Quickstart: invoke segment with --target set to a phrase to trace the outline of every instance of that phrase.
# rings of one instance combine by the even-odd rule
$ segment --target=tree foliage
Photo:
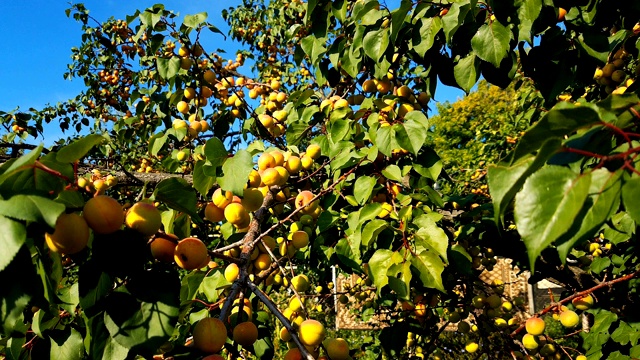
[[[0,168],[0,255],[2,351],[10,359],[58,357],[71,358],[199,357],[220,352],[231,357],[274,358],[291,346],[284,358],[350,357],[407,358],[477,356],[492,358],[541,356],[631,359],[639,356],[637,306],[639,263],[636,229],[640,216],[637,204],[640,101],[637,96],[639,3],[631,2],[526,0],[509,3],[496,1],[415,2],[403,0],[395,10],[376,0],[247,1],[223,14],[232,29],[230,36],[248,48],[229,60],[203,46],[204,38],[225,39],[206,12],[179,17],[159,3],[122,19],[95,20],[81,3],[73,5],[67,13],[84,26],[65,77],[83,79],[87,89],[72,100],[43,108],[2,112],[3,145],[12,151]],[[521,301],[504,294],[504,284],[479,282],[479,274],[495,265],[499,256],[532,273],[530,282],[550,278],[568,291],[532,317],[586,316],[591,331],[545,329],[535,319],[526,326]],[[347,350],[339,339],[327,338],[322,323],[335,302],[356,302],[364,318],[382,314],[386,326],[377,336]],[[487,162],[490,200],[455,204],[435,190],[454,159],[460,165]],[[482,76],[488,83],[508,89],[505,101],[489,102],[503,92],[482,83],[464,106],[441,107],[439,118],[425,116],[438,81],[470,91]],[[26,143],[54,122],[71,135],[48,149]],[[332,282],[332,266],[361,278],[351,288],[337,290]],[[255,79],[237,71],[247,58],[255,60]],[[446,326],[455,323],[460,334],[440,336]]]

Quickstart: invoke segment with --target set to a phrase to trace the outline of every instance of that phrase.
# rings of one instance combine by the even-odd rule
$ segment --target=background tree
[[[81,77],[88,88],[72,100],[39,110],[1,113],[4,127],[13,131],[5,140],[19,142],[44,131],[44,125],[55,121],[75,135],[46,150],[41,145],[0,165],[0,221],[3,250],[0,261],[2,344],[7,358],[64,358],[199,357],[274,357],[278,342],[287,342],[286,359],[346,359],[364,352],[326,333],[325,311],[333,301],[358,301],[364,317],[380,312],[390,317],[377,339],[362,340],[370,358],[453,357],[516,358],[526,356],[638,358],[637,308],[638,266],[636,230],[639,210],[636,205],[639,101],[636,92],[639,5],[634,2],[579,1],[462,2],[401,2],[396,10],[376,1],[297,1],[249,1],[225,14],[234,35],[250,48],[228,60],[201,45],[203,36],[223,37],[205,13],[191,14],[177,24],[176,15],[159,4],[122,19],[97,20],[79,3],[67,13],[83,25],[80,45],[74,49],[67,77]],[[528,92],[519,92],[524,124],[533,123],[502,162],[488,166],[491,203],[469,207],[456,216],[440,212],[447,204],[433,187],[441,177],[443,161],[426,142],[431,126],[425,111],[439,81],[470,91],[482,75],[491,84],[507,87],[520,69],[540,93],[544,106],[528,107]],[[562,285],[568,292],[525,322],[518,314],[522,301],[504,296],[503,284],[478,282],[479,273],[494,266],[498,255],[531,272],[531,281],[548,278]],[[362,278],[354,286],[338,291],[330,285],[332,265]],[[255,80],[236,71],[249,55],[257,59]],[[561,337],[540,318],[555,316],[564,328]],[[581,314],[593,325],[588,333],[576,329]],[[443,342],[445,325],[455,323],[459,331]]]

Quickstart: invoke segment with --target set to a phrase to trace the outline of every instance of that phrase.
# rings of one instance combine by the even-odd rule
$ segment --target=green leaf
[[[386,168],[381,171],[382,175],[388,179],[399,182],[402,181],[402,174],[400,169],[397,165],[391,164],[386,167]]]
[[[401,29],[405,24],[405,20],[408,13],[413,6],[412,0],[402,0],[399,8],[398,8],[392,12],[391,29],[390,39],[390,43],[395,43],[398,35]]]
[[[24,170],[27,166],[33,165],[40,155],[42,151],[43,146],[41,145],[35,149],[13,161],[8,161],[0,166],[0,185],[2,185],[6,179],[10,178],[17,173]]]
[[[44,291],[43,285],[33,266],[31,255],[26,245],[20,250],[11,263],[0,272],[0,283],[4,284],[3,288],[0,292],[0,321],[4,334],[8,335],[24,326],[25,322],[23,311],[32,299],[36,299],[35,304],[43,298]],[[7,229],[2,224],[2,230]]]
[[[388,227],[388,223],[384,220],[378,219],[374,219],[366,224],[362,231],[361,238],[362,245],[369,246],[371,242],[376,240],[379,234]]]
[[[95,146],[102,143],[106,140],[102,135],[96,134],[91,134],[79,139],[68,145],[60,149],[57,153],[56,160],[63,163],[72,163],[78,160],[83,157]]]
[[[168,273],[161,271],[148,271],[131,278],[127,283],[126,288],[130,293],[114,292],[108,296],[104,316],[105,325],[112,337],[121,345],[139,353],[149,353],[156,350],[171,337],[178,318],[180,301],[179,302],[180,282],[177,272]]]
[[[171,177],[163,180],[157,184],[154,194],[156,201],[164,202],[168,206],[173,209],[189,214],[196,219],[200,219],[196,209],[197,201],[197,196],[192,186],[183,179],[175,177]]]
[[[227,159],[223,165],[222,168],[224,175],[217,179],[222,189],[226,191],[231,191],[234,195],[242,196],[245,184],[247,183],[249,174],[253,168],[253,159],[250,153],[245,150],[240,150],[232,157]]]
[[[197,14],[191,15],[185,15],[184,19],[183,24],[191,28],[196,28],[201,24],[206,21],[206,20],[208,16],[207,12],[202,12]]]
[[[52,334],[51,339],[50,358],[76,360],[84,359],[85,355],[85,352],[82,335],[76,330],[72,328],[68,328],[65,330],[57,330]]]
[[[529,45],[533,45],[532,38],[532,27],[535,20],[539,17],[542,7],[542,0],[516,0],[514,5],[518,7],[518,17],[519,21],[518,28],[518,41],[527,41]]]
[[[218,271],[214,271],[204,278],[200,286],[199,291],[203,293],[209,303],[215,303],[223,292],[231,283],[224,277],[223,271],[219,270]]]
[[[363,40],[363,45],[365,54],[375,61],[379,61],[382,57],[387,49],[389,45],[389,28],[380,28],[382,29],[372,30],[366,33]]]
[[[468,0],[464,2],[457,2],[453,3],[449,10],[447,14],[442,17],[443,27],[446,38],[447,44],[451,44],[451,40],[454,35],[460,26],[464,25],[464,20],[471,9],[471,5]]]
[[[300,45],[302,49],[309,57],[312,64],[316,65],[321,58],[323,54],[325,54],[327,49],[324,45],[325,43],[323,38],[319,38],[312,34],[307,36],[300,41]]]
[[[578,106],[568,102],[560,102],[548,112],[533,126],[528,130],[518,143],[514,152],[510,155],[508,160],[511,164],[523,157],[538,150],[544,144],[552,138],[563,139],[565,135],[569,135],[579,129],[596,123],[600,121],[597,110],[587,104]]]
[[[471,54],[464,58],[459,61],[454,67],[454,76],[458,85],[467,93],[469,93],[478,80],[480,75],[480,62],[475,54],[471,52]]]
[[[0,216],[0,235],[0,247],[2,250],[0,253],[0,271],[4,270],[12,261],[23,245],[26,239],[26,230],[23,224],[10,219],[4,216]]]
[[[624,181],[624,185],[622,187],[622,200],[626,211],[636,223],[640,223],[640,201],[637,200],[640,199],[640,178],[635,177]]]
[[[427,51],[434,45],[436,36],[443,26],[441,17],[437,17],[424,18],[420,19],[414,28],[414,33],[412,39],[412,48],[422,57],[424,57]]]
[[[354,185],[354,195],[357,201],[362,205],[363,205],[370,199],[373,189],[377,182],[375,178],[371,176],[360,176],[356,181]]]
[[[65,210],[65,206],[55,201],[43,197],[32,195],[16,195],[6,200],[0,200],[0,214],[17,220],[35,222],[46,222],[50,227],[54,228],[58,217]]]
[[[168,59],[160,57],[156,59],[158,69],[158,73],[163,79],[168,80],[174,77],[178,73],[181,68],[181,61],[178,56],[174,56]]]
[[[204,147],[204,152],[207,159],[207,164],[215,168],[221,166],[227,159],[229,155],[221,140],[216,137],[211,137],[206,143]]]
[[[517,228],[526,246],[532,271],[534,271],[535,262],[543,250],[549,246],[569,229],[582,207],[589,193],[591,178],[590,174],[577,174],[569,169],[558,166],[549,166],[539,170],[526,180],[522,189],[516,196],[514,213]]]
[[[193,176],[193,186],[202,196],[206,196],[211,188],[212,188],[215,182],[215,178],[209,176],[204,173],[204,168],[206,161],[202,160],[196,162],[194,167]]]
[[[78,283],[79,303],[85,314],[89,317],[96,315],[99,311],[97,305],[113,290],[113,280],[110,275],[103,271],[103,270],[94,260],[81,265],[78,274],[79,278]]]
[[[362,262],[360,250],[360,240],[359,236],[355,236],[351,236],[343,237],[338,242],[335,247],[336,255],[341,262],[345,265],[353,269],[359,269]]]
[[[603,63],[606,63],[607,61],[610,49],[609,42],[606,36],[598,33],[589,33],[585,32],[580,34],[575,40],[575,42],[585,53]]]
[[[394,253],[390,250],[384,249],[378,249],[373,255],[368,262],[369,266],[369,270],[378,295],[380,295],[381,291],[388,283],[388,279],[387,272],[391,265],[393,265],[392,258]]]
[[[332,143],[336,143],[344,139],[347,134],[349,133],[350,129],[350,125],[348,120],[337,119],[339,120],[330,121],[327,125],[328,138]]]
[[[305,133],[310,129],[309,124],[299,121],[295,121],[287,126],[285,137],[288,144],[293,145],[298,145],[304,138]]]
[[[492,64],[497,68],[499,68],[502,61],[508,54],[510,48],[511,32],[509,29],[496,20],[488,24],[483,24],[473,37],[471,41],[471,46],[479,58]]]
[[[417,113],[422,116],[425,116],[419,111],[412,111],[406,115],[410,117],[401,124],[395,124],[393,128],[395,132],[395,139],[402,148],[407,150],[416,155],[417,155],[424,143],[427,137],[427,130],[423,125],[423,124],[413,119],[410,115]]]
[[[410,256],[411,263],[416,269],[420,279],[425,287],[437,289],[444,292],[444,289],[442,281],[442,273],[444,270],[444,264],[441,258],[435,253],[426,249],[415,256]]]
[[[419,227],[419,228],[415,234],[415,240],[416,249],[419,253],[424,250],[429,250],[437,254],[446,262],[447,261],[447,250],[449,242],[447,235],[442,228],[438,226],[431,216],[426,214],[417,217],[412,222]]]
[[[561,145],[561,139],[551,139],[544,143],[536,156],[530,156],[521,160],[517,163],[511,166],[491,165],[488,168],[488,184],[493,202],[495,218],[497,224],[503,219],[505,212],[513,199],[524,183],[527,177],[544,165],[548,159],[552,156]]]
[[[375,145],[378,147],[379,151],[383,153],[386,156],[391,156],[392,144],[392,139],[393,131],[391,126],[384,126],[386,127],[381,127],[377,130],[374,141]]]
[[[597,169],[591,173],[591,182],[589,191],[589,195],[585,202],[584,206],[574,222],[571,229],[562,238],[557,241],[557,246],[560,259],[564,263],[569,253],[574,246],[579,243],[595,236],[597,232],[601,227],[618,209],[620,201],[621,185],[620,179],[622,172],[619,171],[612,173],[605,169]],[[568,240],[563,239],[568,236]]]

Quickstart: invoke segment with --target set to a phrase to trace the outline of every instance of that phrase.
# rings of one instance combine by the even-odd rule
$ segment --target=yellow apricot
[[[313,319],[309,319],[302,322],[299,327],[299,339],[303,344],[314,348],[320,344],[325,339],[326,331],[323,324]]]
[[[299,349],[297,348],[292,348],[288,350],[283,359],[284,360],[302,360],[303,358],[301,353]]]
[[[282,166],[277,166],[273,168],[278,172],[280,176],[280,180],[278,184],[276,185],[284,185],[287,181],[289,177],[289,172]]]
[[[399,87],[397,91],[397,95],[400,97],[407,99],[409,99],[412,94],[412,91],[408,86],[404,85],[400,87]]]
[[[128,227],[137,231],[146,236],[150,236],[153,235],[159,231],[162,224],[161,214],[153,204],[146,202],[138,202],[131,207],[128,211],[125,219],[125,223]]]
[[[527,320],[525,324],[526,331],[530,334],[535,336],[540,335],[544,332],[545,328],[545,321],[538,317],[532,317]]]
[[[280,184],[282,180],[282,178],[279,171],[272,167],[264,170],[261,175],[262,182],[267,186],[272,186]]]
[[[293,155],[289,157],[284,165],[284,168],[291,174],[295,174],[299,173],[302,168],[302,166],[301,159],[297,156],[293,156]]]
[[[174,235],[170,234],[163,234],[163,237],[157,237],[151,242],[150,246],[150,250],[153,257],[161,262],[165,262],[170,263],[174,261],[175,246],[176,247],[178,238]]]
[[[362,88],[365,93],[372,93],[377,91],[376,85],[374,80],[372,79],[368,79],[367,81],[366,79],[362,85]]]
[[[224,210],[216,206],[213,202],[209,202],[205,208],[205,218],[210,221],[213,222],[219,222],[223,220],[224,220]]]
[[[275,163],[275,166],[282,166],[284,163],[284,155],[279,151],[273,151],[269,153],[274,159]]]
[[[271,264],[271,258],[269,254],[266,254],[262,253],[264,254],[259,254],[254,263],[255,268],[259,270],[265,270],[269,268]]]
[[[309,286],[309,280],[307,276],[303,274],[299,274],[292,278],[291,283],[294,289],[298,292],[304,292],[308,290]]]
[[[522,342],[524,347],[529,350],[533,350],[539,347],[539,341],[538,337],[528,333],[523,336]]]
[[[263,195],[261,191],[255,188],[246,188],[243,193],[243,197],[241,203],[247,211],[252,212],[258,210],[262,206],[263,200]]]
[[[258,337],[258,330],[255,324],[248,321],[237,324],[233,330],[233,340],[237,343],[244,347],[248,347],[254,344]]]
[[[189,107],[188,103],[184,101],[179,101],[176,106],[178,111],[183,114],[187,114],[189,111]]]
[[[559,320],[563,326],[567,328],[571,328],[576,326],[579,324],[580,320],[579,316],[574,311],[570,310],[564,310],[559,316]]]
[[[90,228],[97,234],[110,234],[120,229],[124,221],[125,216],[121,206],[115,199],[105,195],[100,195],[88,200],[83,209],[83,216]]]
[[[256,188],[260,187],[261,181],[262,183],[261,177],[259,172],[253,169],[249,175],[249,178],[248,182],[250,187]],[[266,195],[264,192],[262,196]]]
[[[331,360],[345,360],[349,359],[349,345],[347,341],[341,338],[328,338],[322,343],[328,355]]]
[[[225,268],[224,272],[224,276],[227,281],[232,282],[233,282],[238,278],[240,269],[239,270],[239,266],[235,263],[231,263]]]
[[[478,350],[479,346],[476,342],[471,342],[473,341],[469,342],[465,345],[465,350],[469,353],[474,353]]]
[[[189,270],[200,268],[209,258],[208,251],[205,244],[200,239],[194,238],[186,238],[178,242],[175,248],[174,259],[178,266],[184,269]]]
[[[227,338],[227,329],[223,322],[216,318],[207,317],[197,322],[193,330],[193,336],[194,346],[201,351],[209,353],[215,353],[220,351],[223,347]]]
[[[575,298],[572,300],[572,304],[579,310],[585,310],[589,309],[593,306],[594,302],[594,301],[593,297],[589,294],[587,296]]]
[[[269,153],[263,153],[258,159],[258,167],[260,170],[264,170],[268,168],[271,168],[277,165],[274,157]]]
[[[393,210],[393,206],[387,202],[383,202],[381,208],[381,209],[377,216],[380,218],[386,218]]]
[[[308,170],[312,168],[313,166],[313,159],[307,155],[306,154],[301,157],[301,165],[304,170]]]
[[[53,252],[68,254],[74,254],[80,252],[87,246],[90,234],[88,224],[82,216],[74,213],[62,214],[58,217],[53,234],[47,233],[45,235],[45,239],[48,246]]]
[[[311,212],[315,210],[318,206],[318,201],[311,201],[315,196],[312,192],[307,190],[303,190],[296,196],[295,203],[296,208],[304,207],[306,211]]]
[[[296,249],[300,249],[306,247],[309,243],[309,235],[304,231],[297,231],[292,234],[291,239],[292,244]]]
[[[237,203],[231,203],[225,207],[224,214],[226,220],[232,224],[240,226],[241,225],[247,223],[247,220],[250,219],[249,215],[246,209],[241,204]]]
[[[315,144],[312,144],[308,146],[305,155],[315,160],[316,159],[321,155],[321,147]]]
[[[229,204],[232,202],[233,196],[232,192],[228,191],[224,191],[220,188],[219,188],[214,191],[214,192],[212,196],[212,200],[215,205],[216,206],[221,209],[223,209]]]

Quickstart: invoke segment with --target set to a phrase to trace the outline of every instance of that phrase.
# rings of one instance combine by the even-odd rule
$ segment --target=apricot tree
[[[210,22],[207,12],[186,15],[180,23],[176,14],[159,4],[122,19],[95,20],[81,3],[72,6],[67,14],[83,24],[80,46],[73,48],[67,77],[81,77],[88,87],[74,99],[38,110],[2,112],[3,146],[11,149],[0,169],[0,282],[1,352],[8,358],[222,358],[347,359],[351,357],[388,358],[526,358],[639,358],[637,306],[640,269],[636,231],[640,210],[637,204],[640,103],[637,92],[640,3],[595,0],[445,1],[401,1],[395,10],[376,0],[248,1],[222,14],[232,28],[229,40]],[[488,167],[489,200],[454,203],[434,189],[443,180],[443,162],[426,140],[435,125],[426,115],[439,82],[470,91],[481,77],[491,84],[507,88],[514,81],[532,82],[536,92],[515,92],[525,111],[519,120],[529,125],[505,159]],[[568,291],[526,320],[523,299],[504,294],[505,283],[479,281],[480,272],[495,266],[498,256],[531,273],[530,282],[550,278]],[[379,352],[330,336],[327,325],[334,302],[356,301],[364,319],[382,313],[387,326],[378,333]],[[27,144],[54,122],[73,135],[49,148]],[[242,42],[247,48],[229,60],[202,45],[206,38]],[[335,289],[331,275],[333,266],[361,278],[349,289]],[[454,323],[457,341],[443,343],[442,332]],[[254,75],[240,73],[238,69],[249,57],[254,63]],[[562,324],[561,335],[549,332],[549,322]],[[578,328],[581,316],[590,327]]]

